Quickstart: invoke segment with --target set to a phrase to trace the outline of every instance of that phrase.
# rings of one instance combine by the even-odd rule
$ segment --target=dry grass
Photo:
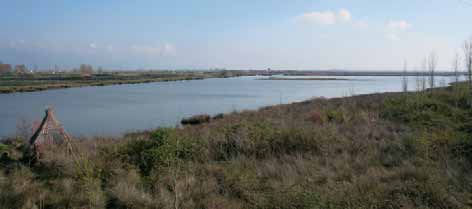
[[[82,139],[74,142],[75,158],[71,158],[63,147],[52,147],[38,163],[29,165],[25,156],[9,160],[0,174],[0,203],[3,208],[23,208],[33,206],[47,208],[337,208],[472,208],[472,177],[470,173],[472,158],[470,138],[472,134],[472,112],[467,105],[467,94],[450,88],[437,90],[433,96],[420,94],[377,94],[338,99],[317,99],[295,104],[268,107],[255,111],[226,114],[207,123],[179,128],[168,128],[139,133],[130,133],[119,139],[105,138]],[[18,150],[20,146],[9,146],[7,150]]]

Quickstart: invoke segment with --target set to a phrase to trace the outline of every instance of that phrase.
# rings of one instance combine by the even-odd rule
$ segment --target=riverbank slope
[[[464,84],[436,90],[431,92],[374,94],[332,99],[316,99],[294,104],[273,106],[251,111],[219,115],[201,124],[176,128],[163,128],[144,132],[128,134],[119,139],[99,137],[75,140],[73,144],[73,155],[68,154],[66,146],[54,146],[45,151],[40,161],[34,162],[29,150],[21,138],[9,140],[0,145],[1,158],[0,163],[0,208],[17,208],[35,206],[50,208],[298,208],[470,208],[472,193],[472,115],[470,91]]]

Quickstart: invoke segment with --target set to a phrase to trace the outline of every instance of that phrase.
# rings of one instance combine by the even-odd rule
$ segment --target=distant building
[[[93,72],[93,67],[90,65],[89,65],[84,64],[80,65],[80,72],[82,77],[86,78],[90,78],[92,76]]]
[[[272,74],[272,70],[273,69],[269,68],[265,70],[262,70],[260,71],[261,75],[266,76],[271,76]]]
[[[26,74],[28,71],[26,65],[22,64],[23,65],[16,65],[15,68],[15,73],[18,74]]]
[[[10,64],[1,64],[0,62],[0,74],[5,74],[12,71],[12,68]]]

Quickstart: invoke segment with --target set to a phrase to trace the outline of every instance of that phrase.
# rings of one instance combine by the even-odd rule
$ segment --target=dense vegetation
[[[100,86],[126,84],[132,84],[168,81],[191,80],[210,78],[217,78],[238,76],[251,74],[245,72],[227,71],[163,71],[145,71],[141,72],[110,72],[92,73],[85,75],[80,73],[68,72],[57,73],[43,72],[16,74],[12,73],[0,75],[0,93],[28,92],[37,91],[41,91],[51,89],[68,88],[88,86]]]
[[[330,208],[334,209],[389,208],[472,208],[472,115],[470,91],[464,86],[458,85],[429,92],[377,94],[335,99],[316,99],[300,103],[263,108],[257,111],[247,111],[216,116],[208,123],[178,128],[163,128],[143,133],[131,133],[119,139],[103,138],[83,139],[74,141],[74,151],[70,155],[63,146],[50,147],[38,162],[33,159],[23,139],[12,139],[0,145],[1,159],[0,188],[0,208]]]

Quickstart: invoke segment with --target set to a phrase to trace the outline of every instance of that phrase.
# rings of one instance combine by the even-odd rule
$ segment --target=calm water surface
[[[314,81],[290,80],[280,81],[258,80],[259,77],[247,77],[214,79],[129,85],[123,85],[100,87],[89,87],[53,90],[40,92],[7,94],[0,94],[0,136],[6,136],[15,134],[17,122],[23,120],[31,121],[40,120],[44,113],[45,106],[51,105],[55,107],[56,115],[70,133],[77,136],[84,135],[118,135],[129,131],[153,128],[160,126],[174,126],[184,117],[203,113],[214,114],[236,110],[255,109],[263,106],[300,101],[316,97],[324,97],[328,98],[378,92],[401,91],[401,77],[358,77],[336,77],[340,78],[348,78],[353,80]],[[415,78],[409,78],[411,88],[415,87]],[[438,81],[450,82],[450,78],[440,77]]]

